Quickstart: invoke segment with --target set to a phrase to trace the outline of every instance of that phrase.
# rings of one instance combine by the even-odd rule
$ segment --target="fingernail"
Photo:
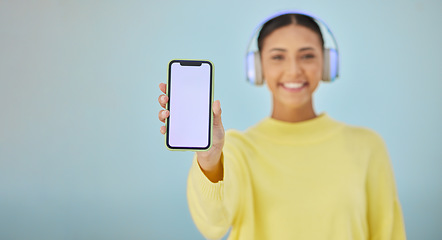
[[[164,94],[161,98],[161,101],[165,101],[165,96]]]

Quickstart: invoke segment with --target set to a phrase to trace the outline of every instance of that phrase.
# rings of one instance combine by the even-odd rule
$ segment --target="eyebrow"
[[[305,47],[303,48],[302,48],[298,50],[299,52],[309,50],[315,50],[311,47]],[[274,48],[269,51],[281,51],[286,52],[287,50],[283,48]]]

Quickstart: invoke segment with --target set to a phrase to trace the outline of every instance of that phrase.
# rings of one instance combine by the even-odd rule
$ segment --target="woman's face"
[[[299,25],[292,24],[277,29],[270,34],[264,39],[261,54],[263,73],[264,78],[273,96],[273,104],[284,105],[283,107],[296,108],[301,108],[306,106],[306,104],[312,104],[312,96],[322,77],[323,53],[319,35],[306,27]]]

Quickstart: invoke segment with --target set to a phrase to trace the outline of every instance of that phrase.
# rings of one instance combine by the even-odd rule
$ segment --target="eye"
[[[283,60],[284,58],[284,56],[282,55],[275,55],[271,57],[271,59],[276,60]]]
[[[315,58],[315,55],[313,54],[306,54],[301,57],[303,59],[311,59]]]

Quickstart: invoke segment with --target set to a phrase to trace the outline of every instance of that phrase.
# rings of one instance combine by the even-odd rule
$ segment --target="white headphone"
[[[304,15],[313,19],[317,23],[321,30],[324,40],[324,46],[326,42],[332,42],[333,46],[324,48],[324,60],[323,67],[322,80],[326,82],[332,82],[339,77],[339,55],[337,43],[331,31],[324,21],[308,13],[300,11],[282,11],[270,16],[263,21],[255,30],[248,45],[246,57],[246,73],[248,82],[254,85],[264,85],[264,80],[262,72],[261,59],[260,53],[257,47],[257,39],[262,28],[264,24],[273,19],[280,16],[288,14],[295,14]],[[328,33],[328,35],[331,41],[325,41],[329,40],[324,33]]]

